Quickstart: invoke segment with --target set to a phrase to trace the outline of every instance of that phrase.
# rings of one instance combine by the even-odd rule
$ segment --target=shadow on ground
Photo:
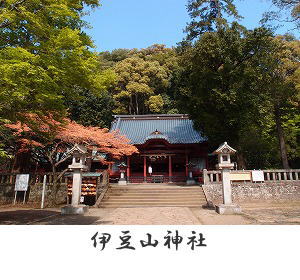
[[[36,220],[38,220],[53,216],[59,214],[59,213],[55,211],[41,210],[12,210],[10,211],[6,211],[0,212],[0,224],[5,225],[26,225],[26,224],[34,222]]]
[[[0,225],[90,225],[95,224],[99,225],[104,224],[111,224],[111,221],[103,221],[96,216],[71,215],[61,215],[59,211],[45,210],[14,210],[10,211],[6,211],[0,212]]]

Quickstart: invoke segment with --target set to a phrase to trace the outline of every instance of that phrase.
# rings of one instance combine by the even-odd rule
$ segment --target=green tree
[[[188,0],[187,10],[192,20],[187,26],[185,30],[187,34],[187,40],[191,41],[198,37],[204,33],[214,31],[222,26],[227,23],[226,16],[232,17],[236,19],[240,19],[241,17],[238,13],[234,4],[234,0]]]
[[[128,58],[133,55],[136,51],[134,48],[133,50],[127,49],[116,49],[112,51],[111,52],[107,51],[99,53],[99,56],[101,63],[102,68],[107,69],[112,68],[116,63]]]
[[[278,166],[281,156],[283,168],[289,168],[288,158],[299,157],[297,150],[297,136],[299,140],[299,130],[295,129],[299,123],[299,41],[288,42],[273,37],[269,30],[261,28],[249,32],[235,23],[230,28],[226,27],[215,32],[207,32],[192,46],[186,49],[181,59],[182,70],[177,89],[181,103],[181,107],[186,106],[186,110],[195,121],[196,126],[204,131],[214,146],[226,140],[238,149],[238,163],[240,168],[245,168],[247,163],[251,168],[260,168],[273,166]],[[294,128],[292,133],[288,131],[287,127]]]
[[[300,2],[297,0],[271,0],[273,5],[277,7],[278,8],[277,10],[264,13],[263,18],[261,21],[262,23],[266,23],[274,21],[281,22],[289,22],[294,24],[297,29],[299,29],[300,27]]]
[[[296,40],[287,39],[281,36],[271,40],[271,45],[273,45],[273,49],[264,60],[268,71],[264,76],[264,80],[261,87],[266,95],[270,105],[270,112],[275,122],[279,143],[282,162],[283,167],[287,169],[289,166],[288,158],[299,157],[299,154],[297,150],[297,137],[299,137],[299,131],[294,129],[299,126],[299,100],[300,102],[299,90],[300,80],[298,74],[300,70],[300,42]],[[293,145],[296,149],[293,152]]]
[[[70,114],[70,118],[80,124],[87,126],[91,126],[105,128],[110,128],[113,117],[112,115],[114,107],[114,101],[111,94],[108,92],[104,92],[98,95],[96,95],[87,90],[78,89],[78,98],[75,98],[69,101],[66,105],[68,108]]]
[[[42,114],[50,113],[55,117],[60,117],[64,115],[65,111],[64,103],[66,99],[72,99],[72,87],[80,87],[88,89],[94,93],[106,89],[111,80],[112,75],[102,71],[100,66],[98,56],[89,50],[93,45],[91,40],[81,29],[87,24],[81,19],[84,14],[84,6],[91,7],[96,7],[100,4],[98,0],[67,1],[63,0],[43,0],[39,1],[33,0],[10,0],[0,2],[0,117],[9,120],[20,119],[24,112],[32,112]]]
[[[117,76],[117,84],[113,91],[113,96],[115,100],[116,107],[114,112],[119,113],[135,114],[158,113],[168,112],[174,108],[174,101],[170,93],[171,81],[175,70],[178,66],[178,58],[175,50],[167,48],[163,45],[154,45],[144,49],[138,50],[133,50],[128,58],[122,60],[115,64],[114,69]]]
[[[258,94],[261,90],[261,85],[265,78],[265,66],[263,62],[273,48],[270,44],[270,34],[267,30],[259,29],[252,31],[247,31],[234,23],[231,28],[220,29],[216,32],[208,32],[202,35],[195,45],[186,50],[181,60],[183,70],[177,91],[181,100],[181,106],[185,106],[186,110],[195,121],[196,126],[203,130],[213,144],[217,145],[226,140],[238,149],[238,162],[241,169],[246,166],[245,153],[247,149],[243,144],[248,130],[255,124],[253,131],[257,133],[266,134],[268,119],[258,117],[264,115],[265,106],[258,106],[262,101],[263,95]]]

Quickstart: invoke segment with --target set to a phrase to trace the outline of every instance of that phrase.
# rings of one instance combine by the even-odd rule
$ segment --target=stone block
[[[89,207],[86,205],[79,205],[75,207],[71,205],[68,205],[61,208],[61,214],[64,215],[83,215],[88,212]]]
[[[127,185],[127,183],[126,179],[121,179],[123,178],[119,179],[118,184],[119,185]]]
[[[190,178],[186,181],[186,185],[196,185],[196,181],[194,179]]]
[[[216,212],[219,214],[223,215],[237,214],[241,214],[242,210],[240,206],[235,204],[223,205],[225,204],[221,204],[216,206]]]

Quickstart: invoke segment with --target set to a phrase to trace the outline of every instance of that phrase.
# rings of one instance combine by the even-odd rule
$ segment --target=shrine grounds
[[[89,213],[83,216],[79,215],[70,215],[62,216],[60,213],[60,208],[36,209],[28,205],[10,206],[0,206],[0,224],[3,225],[300,225],[300,201],[291,201],[289,202],[279,202],[269,203],[265,202],[255,203],[248,203],[240,204],[243,210],[242,214],[236,215],[220,215],[211,209],[179,207],[159,207],[137,208],[90,208]]]

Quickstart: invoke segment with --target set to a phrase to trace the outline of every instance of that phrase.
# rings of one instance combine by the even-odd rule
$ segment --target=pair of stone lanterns
[[[220,214],[232,214],[241,213],[241,209],[237,204],[233,204],[232,201],[232,197],[231,180],[230,175],[231,171],[234,167],[234,165],[231,161],[230,157],[231,155],[236,153],[236,150],[231,147],[226,143],[228,142],[224,142],[213,154],[218,155],[218,163],[216,166],[216,168],[221,170],[222,180],[223,202],[223,204],[221,204],[216,207],[216,211]]]

